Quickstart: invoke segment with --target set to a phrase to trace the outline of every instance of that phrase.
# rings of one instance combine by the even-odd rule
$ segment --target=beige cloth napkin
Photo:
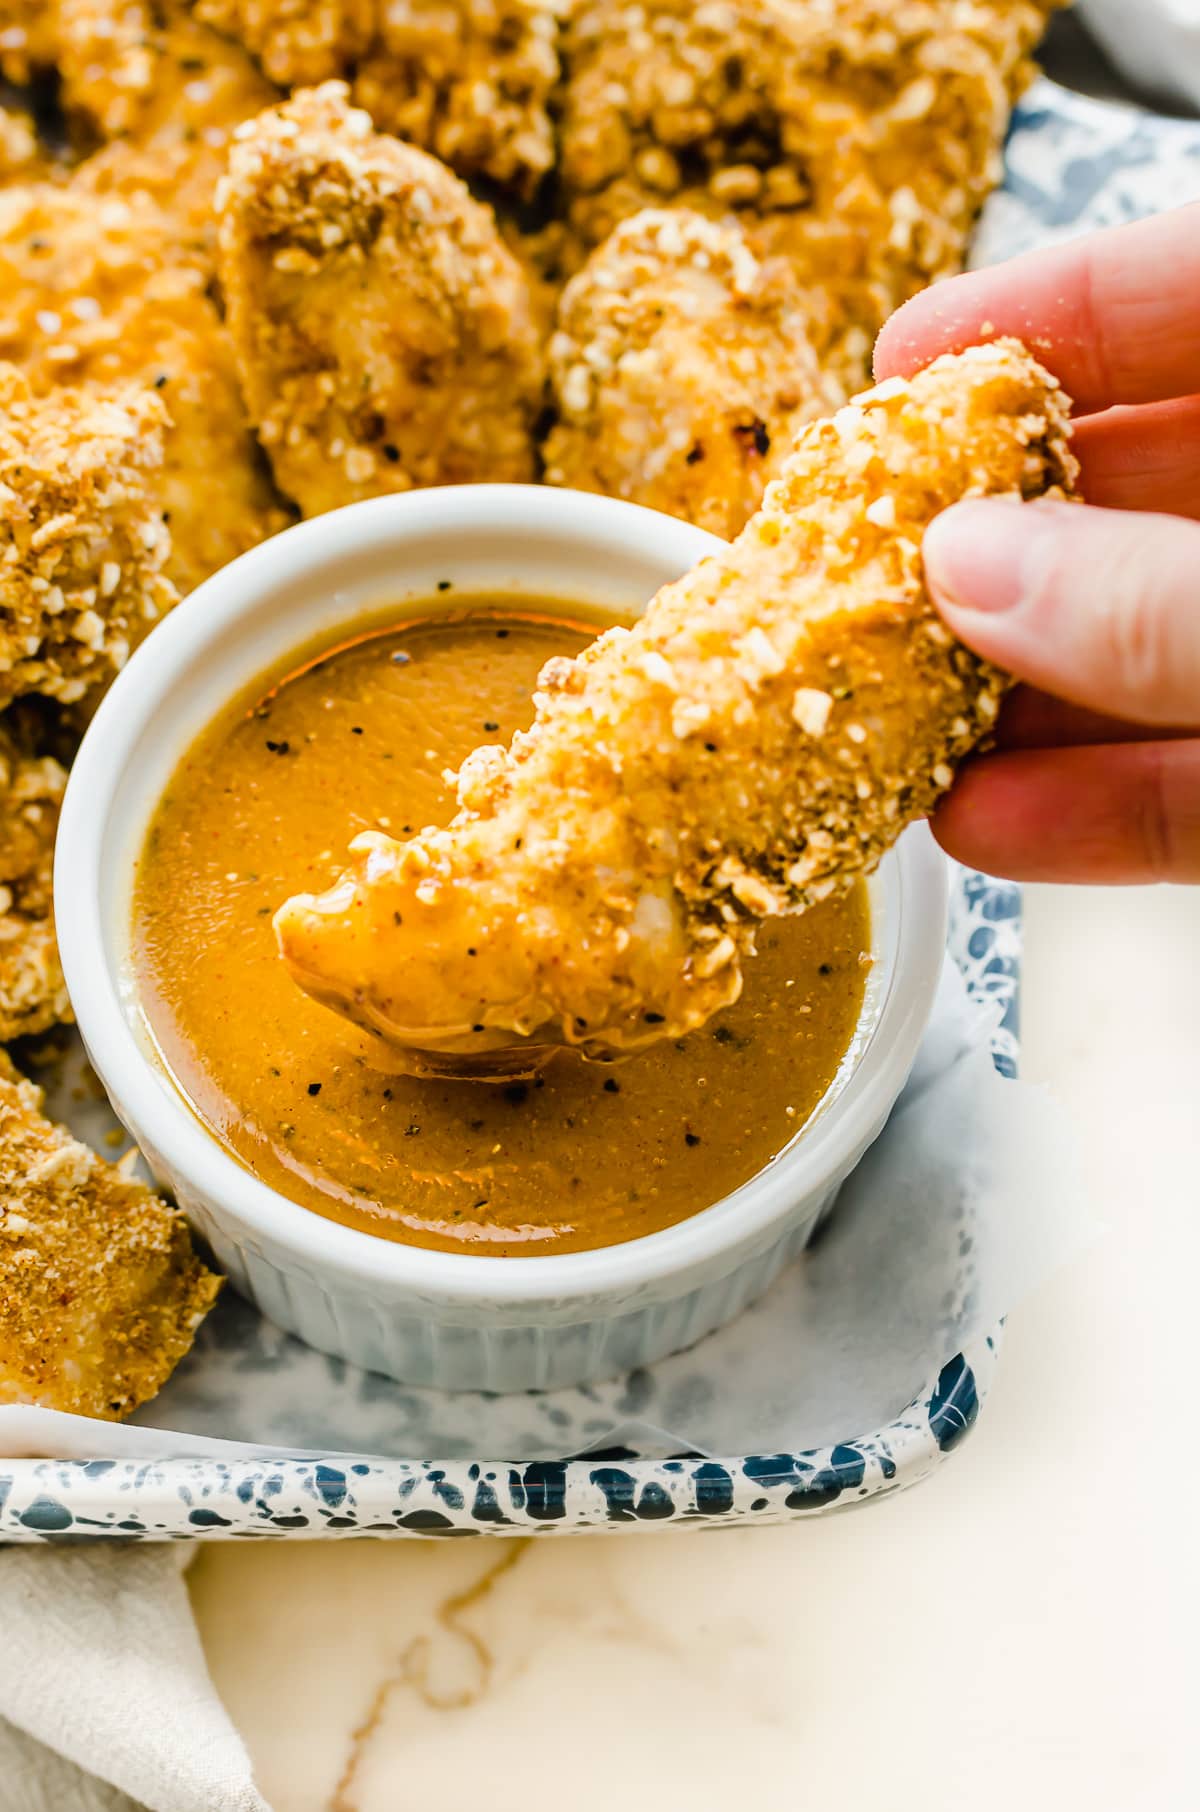
[[[254,1783],[248,1753],[212,1687],[182,1575],[195,1550],[192,1546],[98,1544],[76,1548],[13,1548],[0,1552],[0,1812],[271,1812]]]

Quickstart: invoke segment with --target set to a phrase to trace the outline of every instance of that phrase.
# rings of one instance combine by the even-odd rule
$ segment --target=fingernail
[[[1053,504],[1023,503],[1011,498],[971,499],[951,507],[934,519],[924,535],[923,554],[927,583],[938,605],[979,612],[999,613],[1015,609],[1032,594],[1034,577],[1040,573],[1059,532],[1059,511]]]

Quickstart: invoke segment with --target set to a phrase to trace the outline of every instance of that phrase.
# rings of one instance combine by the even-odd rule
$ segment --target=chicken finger
[[[758,261],[735,224],[719,224],[686,209],[647,210],[622,223],[567,287],[549,352],[551,387],[559,418],[543,447],[547,481],[625,498],[681,517],[728,539],[738,532],[753,513],[803,422],[820,415],[837,399],[824,386],[808,336],[803,294],[783,260]]]
[[[534,476],[533,424],[542,399],[542,364],[527,280],[501,241],[492,216],[445,167],[412,146],[373,131],[368,115],[347,105],[345,85],[330,82],[262,115],[239,131],[220,196],[222,276],[245,400],[281,489],[308,515],[360,498],[419,486],[486,479],[524,481]]]
[[[121,1418],[157,1392],[188,1349],[222,1282],[195,1256],[183,1215],[43,1116],[41,1090],[20,1078],[0,1051],[0,1403],[24,1403],[109,1420]]]
[[[832,896],[875,865],[906,824],[927,812],[951,783],[956,764],[990,734],[1007,680],[950,637],[925,590],[920,546],[923,529],[939,510],[965,495],[1061,496],[1074,485],[1065,396],[1022,346],[1010,340],[941,359],[911,381],[891,380],[801,433],[795,452],[736,543],[660,592],[633,630],[612,629],[576,659],[551,661],[541,676],[534,727],[511,747],[478,749],[459,771],[459,813],[449,830],[429,829],[405,844],[373,831],[354,839],[351,870],[325,894],[291,899],[275,916],[280,949],[300,985],[369,1030],[408,1050],[473,1055],[513,1044],[513,1033],[601,1057],[687,1032],[737,997],[757,921]]]

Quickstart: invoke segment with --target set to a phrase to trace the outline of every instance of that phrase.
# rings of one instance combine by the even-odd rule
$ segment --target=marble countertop
[[[634,1786],[639,1802],[818,1804],[928,1812],[1087,1805],[1090,1812],[1190,1812],[1200,1798],[1200,1771],[1181,1734],[1190,1726],[1200,1574],[1195,1537],[1194,1280],[1200,1261],[1196,1179],[1200,1171],[1200,898],[1194,890],[1032,890],[1028,899],[1024,1065],[1080,1118],[1106,1229],[1094,1248],[1013,1315],[997,1382],[972,1439],[924,1486],[859,1512],[773,1530],[627,1535],[530,1544],[373,1543],[208,1547],[191,1570],[192,1595],[215,1682],[245,1737],[274,1812],[393,1812],[403,1802],[519,1812],[557,1796],[575,1812],[599,1812]]]

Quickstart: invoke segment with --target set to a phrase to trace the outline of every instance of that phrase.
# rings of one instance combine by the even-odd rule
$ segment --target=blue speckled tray
[[[0,1461],[0,1540],[268,1538],[372,1534],[449,1536],[775,1522],[839,1510],[911,1485],[928,1475],[973,1425],[993,1377],[998,1339],[996,1330],[968,1343],[886,1427],[809,1451],[722,1457],[639,1458],[622,1451],[570,1459],[488,1462],[458,1458],[441,1462],[245,1459]],[[986,264],[1085,229],[1113,224],[1200,196],[1200,125],[1084,99],[1043,80],[1037,83],[1013,119],[1003,189],[988,206],[976,241],[974,262]],[[952,913],[951,948],[973,995],[996,998],[1005,1015],[993,1038],[993,1060],[1003,1075],[1015,1075],[1021,901],[1017,889],[970,873],[959,877]]]

